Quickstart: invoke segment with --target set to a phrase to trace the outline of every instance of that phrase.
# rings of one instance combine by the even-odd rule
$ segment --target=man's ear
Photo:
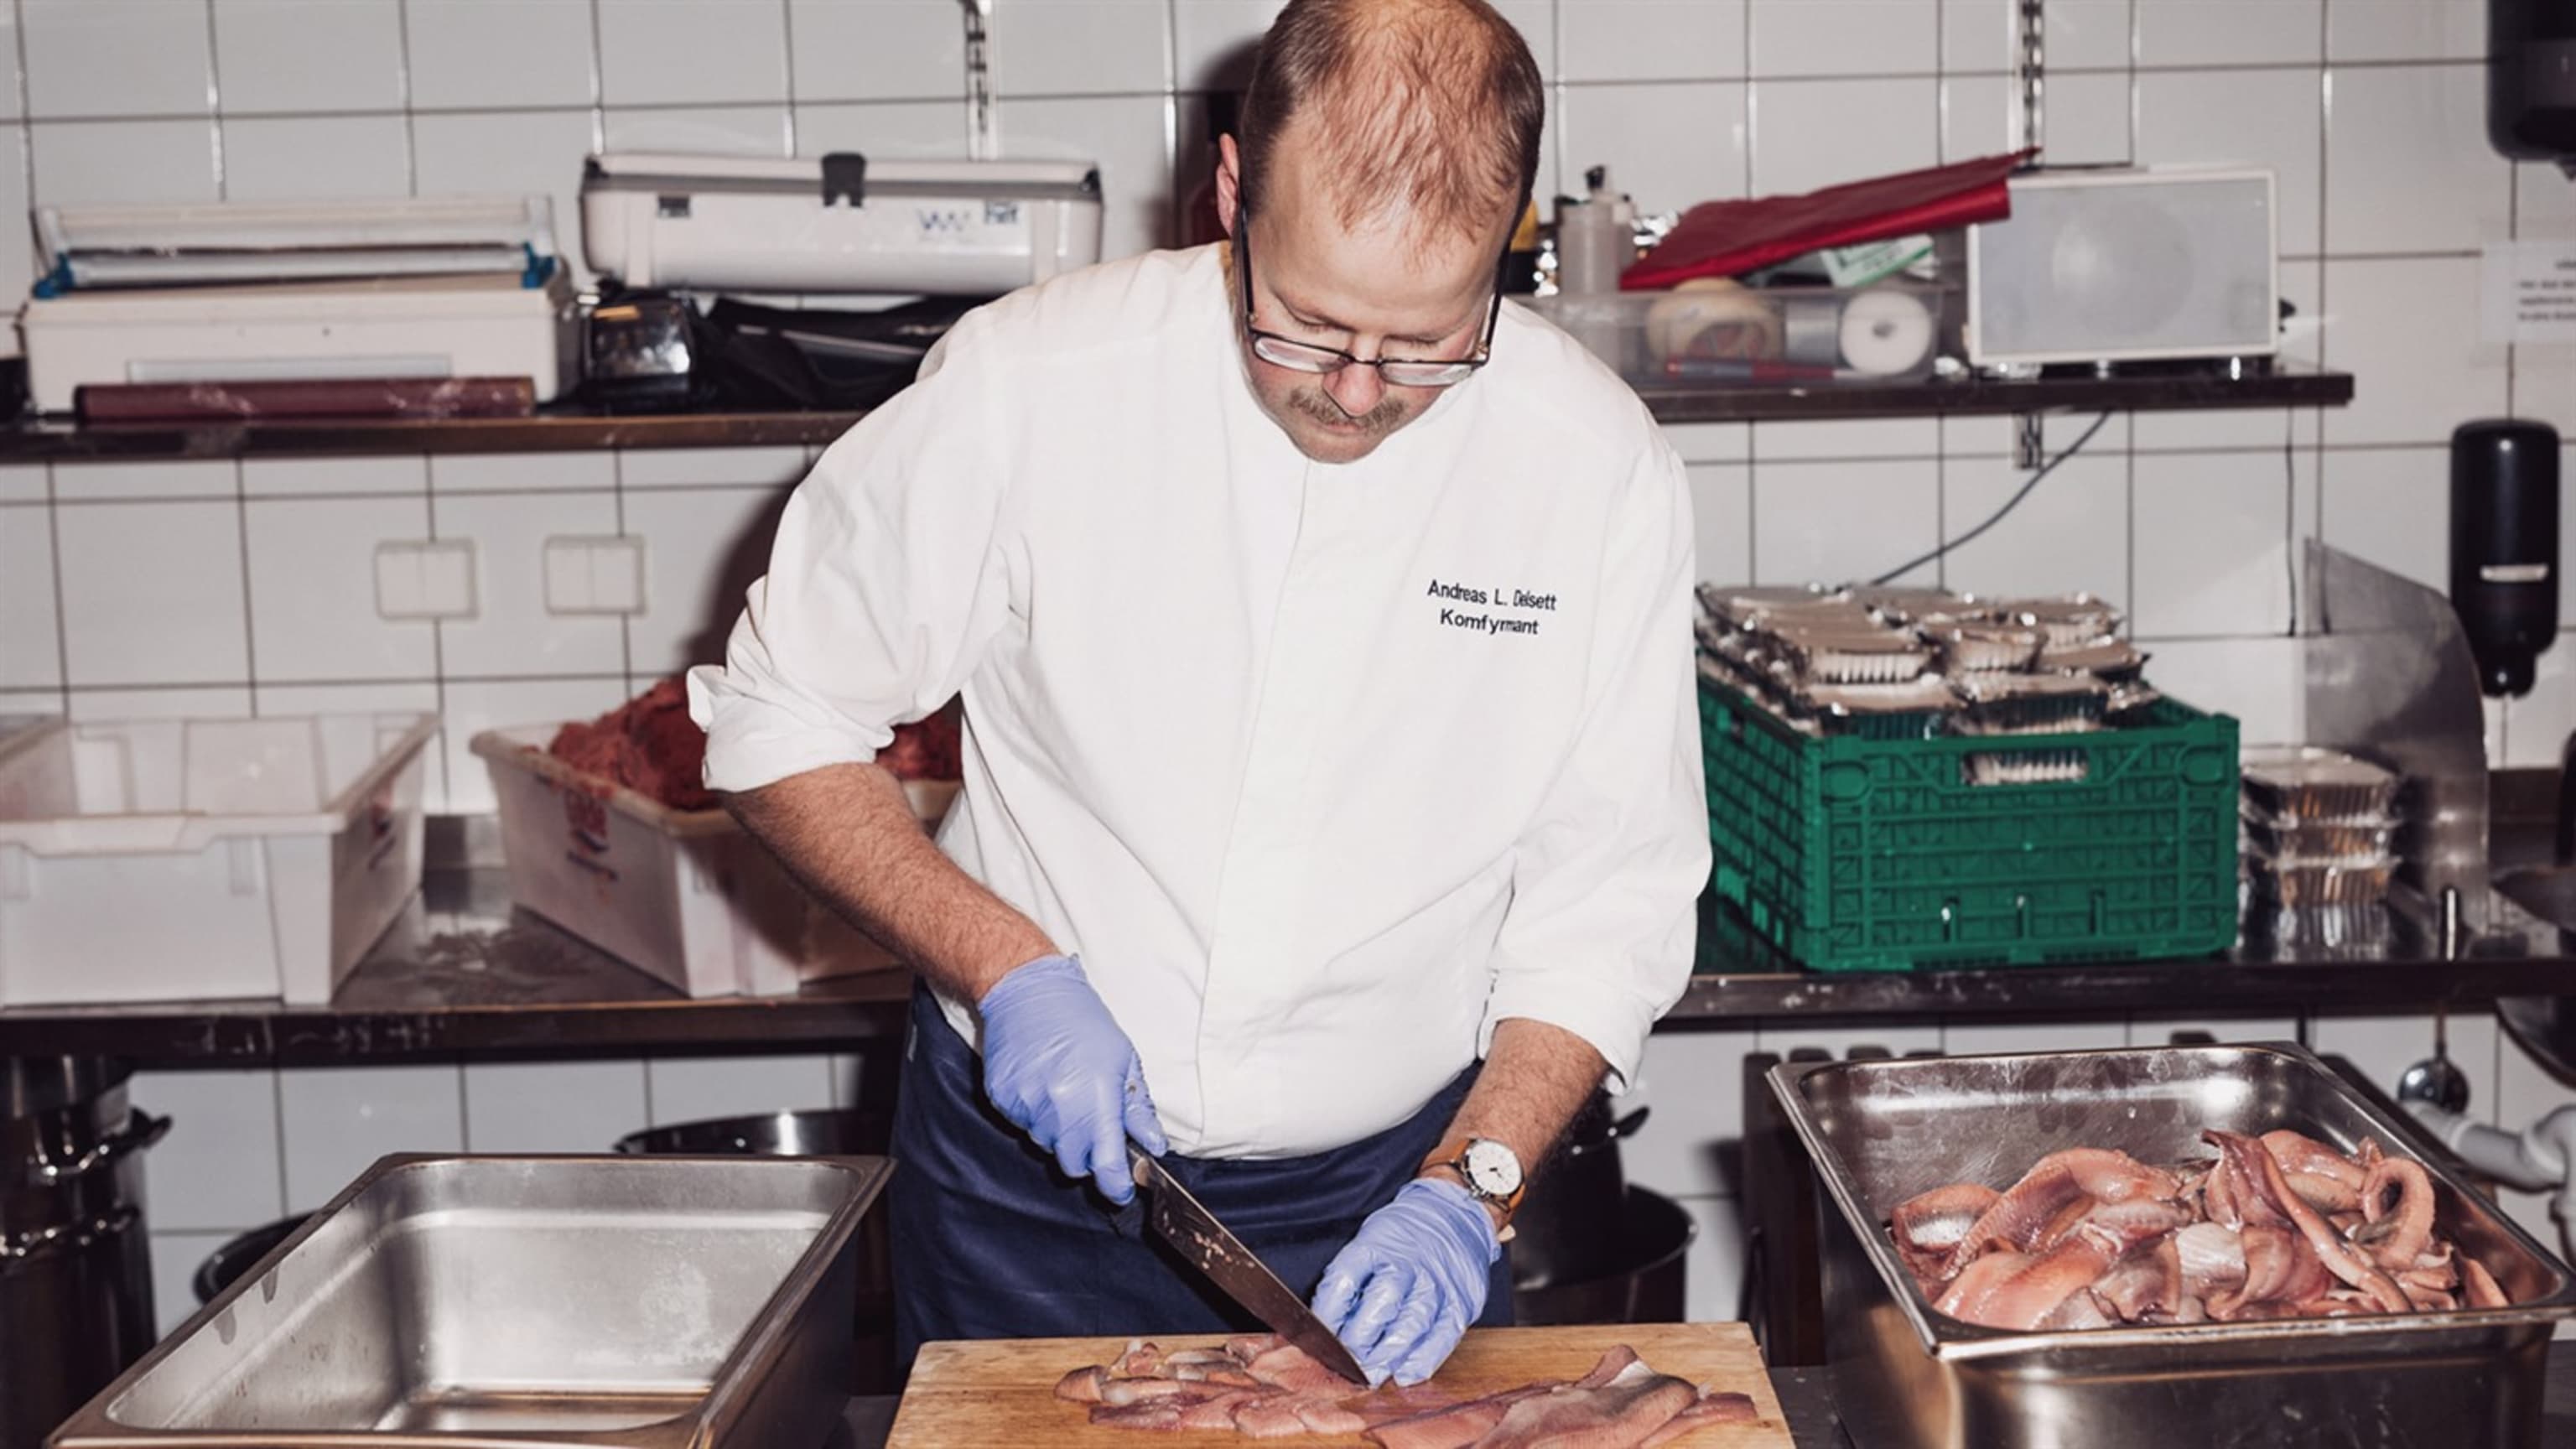
[[[1218,158],[1216,170],[1216,205],[1220,222],[1229,237],[1236,235],[1241,213],[1241,183],[1240,156],[1235,137],[1221,134],[1218,138]]]

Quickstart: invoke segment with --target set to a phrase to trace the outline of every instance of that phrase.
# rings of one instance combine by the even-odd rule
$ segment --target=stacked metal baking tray
[[[1885,1230],[1893,1206],[1921,1192],[1957,1181],[2005,1187],[2046,1153],[2077,1146],[2121,1149],[2146,1162],[2178,1162],[2208,1155],[2199,1134],[2212,1127],[2251,1135],[2291,1127],[2350,1152],[2366,1137],[2403,1152],[2411,1134],[2305,1050],[2286,1044],[1787,1064],[1772,1069],[1769,1085],[1809,1152],[1824,1191],[1822,1258],[1828,1353],[1844,1424],[1859,1449],[2160,1449],[2174,1445],[2371,1445],[2389,1449],[2524,1449],[2541,1444],[2544,1367],[2553,1325],[2576,1314],[2576,1286],[2565,1267],[2487,1200],[2428,1160],[2441,1229],[2492,1275],[2512,1302],[2508,1308],[2350,1317],[2022,1332],[1971,1325],[1935,1311],[1921,1296]]]
[[[1863,733],[1882,738],[1939,734],[1989,736],[2090,732],[2136,717],[2159,697],[2140,679],[2147,657],[2117,636],[2122,619],[2116,608],[2088,594],[2028,599],[1986,599],[1930,588],[1757,588],[1701,585],[1698,630],[1703,673],[1731,684],[1807,734]]]
[[[2241,847],[2250,905],[2262,908],[2274,936],[2366,939],[2384,931],[2389,887],[2399,861],[2396,848],[2401,777],[2385,767],[2342,752],[2311,746],[2248,749],[2241,754]]]
[[[638,1449],[820,1444],[850,1397],[857,1226],[891,1170],[883,1159],[394,1156],[383,1159],[54,1433],[53,1449],[129,1449],[182,1444],[204,1449],[345,1449],[349,1446],[616,1444]]]

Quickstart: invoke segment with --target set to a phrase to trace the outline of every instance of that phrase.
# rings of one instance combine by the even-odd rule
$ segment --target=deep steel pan
[[[2512,1221],[2432,1163],[2441,1229],[2490,1271],[2514,1302],[2508,1309],[2294,1321],[2013,1333],[1952,1320],[1924,1303],[1884,1231],[1892,1207],[1918,1192],[1961,1180],[2005,1187],[2047,1152],[2078,1145],[2118,1148],[2151,1163],[2209,1156],[2199,1134],[2211,1127],[2252,1134],[2290,1126],[2349,1151],[2367,1136],[2403,1151],[2409,1135],[2304,1049],[2285,1044],[1784,1064],[1770,1072],[1771,1088],[1811,1154],[1829,1205],[1820,1205],[1828,1356],[1846,1424],[1861,1449],[2120,1449],[2190,1445],[2370,1445],[2393,1449],[2515,1449],[2540,1443],[2544,1359],[2554,1323],[2576,1312],[2576,1280]]]

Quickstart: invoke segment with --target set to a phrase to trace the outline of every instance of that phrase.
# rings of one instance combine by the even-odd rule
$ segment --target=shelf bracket
[[[2014,457],[2016,468],[2027,471],[2039,468],[2045,460],[2043,415],[2036,413],[2025,412],[2014,415],[2017,425]]]
[[[2019,146],[2032,151],[2041,150],[2044,137],[2044,0],[2020,0],[2018,7],[2018,76],[2020,93],[2022,132]]]

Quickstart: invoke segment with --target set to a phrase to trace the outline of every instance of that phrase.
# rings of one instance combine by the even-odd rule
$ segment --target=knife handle
[[[1145,1237],[1147,1208],[1145,1195],[1156,1167],[1155,1161],[1131,1142],[1126,1145],[1135,1189],[1127,1204],[1110,1206],[1109,1213],[1112,1229],[1120,1236],[1140,1241]]]

